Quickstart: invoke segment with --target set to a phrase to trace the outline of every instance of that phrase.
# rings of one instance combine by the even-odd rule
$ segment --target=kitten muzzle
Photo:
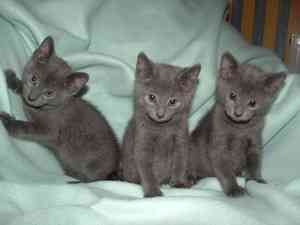
[[[165,123],[167,123],[172,120],[172,117],[167,119],[161,119],[158,117],[159,118],[154,118],[148,114],[147,115],[147,116],[151,121],[162,124]]]
[[[236,112],[232,113],[234,114],[233,116],[231,115],[225,110],[224,112],[227,118],[231,121],[235,123],[242,124],[246,124],[250,122],[252,118],[245,119],[241,118],[243,114],[244,113]]]

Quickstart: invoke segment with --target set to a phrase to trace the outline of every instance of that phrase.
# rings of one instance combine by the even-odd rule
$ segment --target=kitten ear
[[[286,73],[282,72],[278,73],[268,74],[264,75],[264,90],[268,93],[273,94],[277,91],[282,87],[287,76]]]
[[[198,80],[199,74],[201,70],[201,65],[199,64],[192,65],[194,66],[184,68],[180,74],[178,76],[178,82],[180,86],[184,91],[188,91],[198,84]]]
[[[224,79],[228,79],[232,77],[233,75],[233,71],[238,68],[238,63],[234,56],[229,53],[230,52],[226,52],[222,55],[219,72],[220,76]]]
[[[154,63],[148,58],[144,52],[140,52],[138,55],[137,59],[136,70],[136,77],[137,79],[145,82],[149,81],[153,78],[154,74],[153,73],[153,69]]]
[[[88,81],[89,80],[89,76],[87,73],[81,72],[75,72],[68,76],[67,77],[65,82],[65,86],[70,94],[70,95],[74,95],[78,93],[84,86]]]
[[[52,55],[53,54],[55,49],[54,48],[54,41],[52,37],[51,36],[47,36],[42,42],[36,51],[37,56],[39,61],[44,62],[48,60]]]

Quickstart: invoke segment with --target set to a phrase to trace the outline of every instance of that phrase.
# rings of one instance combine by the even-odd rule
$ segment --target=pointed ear
[[[89,76],[87,73],[81,72],[75,72],[66,77],[65,86],[70,94],[70,95],[74,95],[78,93],[84,86],[88,81],[89,80]]]
[[[278,73],[268,74],[264,75],[264,88],[265,92],[272,94],[273,94],[279,90],[282,87],[287,76],[286,73],[282,72]]]
[[[184,68],[180,74],[178,76],[178,80],[177,80],[179,85],[184,91],[188,91],[192,89],[198,84],[198,80],[199,74],[201,70],[201,65],[199,64],[192,65],[194,66]]]
[[[137,80],[140,80],[144,82],[150,81],[153,77],[154,76],[153,71],[154,63],[147,57],[145,53],[142,52],[138,54],[136,68],[136,76]]]
[[[44,62],[48,60],[51,57],[55,50],[54,47],[54,41],[52,37],[51,36],[47,36],[42,42],[36,51],[37,56],[39,61]]]
[[[233,71],[237,69],[238,65],[238,63],[234,56],[229,53],[230,52],[225,52],[222,57],[221,60],[219,72],[220,76],[224,79],[228,79],[232,77],[233,75]]]

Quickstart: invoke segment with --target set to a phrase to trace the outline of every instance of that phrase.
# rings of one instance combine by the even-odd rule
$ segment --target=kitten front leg
[[[246,171],[246,179],[247,181],[252,180],[254,180],[259,183],[267,183],[263,178],[261,172],[262,154],[260,146],[261,146],[260,143],[252,143],[252,144],[248,150],[247,158]]]
[[[215,174],[221,185],[224,192],[227,196],[236,197],[243,195],[245,192],[244,188],[240,187],[237,182],[234,173],[226,161],[226,160],[221,159],[217,159],[212,163],[214,171]]]
[[[188,182],[187,175],[188,152],[189,151],[188,147],[188,136],[183,134],[182,135],[178,135],[174,137],[174,151],[173,164],[171,177],[170,184],[172,186],[180,188],[181,187],[189,187],[193,184],[190,182]]]
[[[140,177],[144,192],[144,197],[151,197],[162,196],[162,192],[160,191],[160,187],[158,182],[154,175],[153,170],[152,172],[153,158],[153,154],[152,145],[151,141],[147,141],[147,139],[146,135],[136,135],[135,152],[134,150],[136,164],[138,172]]]
[[[245,189],[242,187],[238,185],[234,171],[230,164],[230,160],[228,159],[226,146],[226,142],[221,142],[223,143],[213,144],[213,148],[211,149],[210,158],[215,176],[216,176],[220,183],[224,192],[227,196],[236,197],[243,195],[245,193]]]
[[[49,139],[46,130],[41,127],[37,124],[33,122],[30,122],[17,120],[8,114],[1,111],[0,115],[0,119],[10,135],[14,137],[19,138],[30,140],[39,141],[44,141]]]
[[[13,90],[16,94],[21,95],[22,93],[22,81],[19,79],[17,77],[14,71],[10,70],[6,70],[5,72],[6,80],[7,85],[9,89]]]

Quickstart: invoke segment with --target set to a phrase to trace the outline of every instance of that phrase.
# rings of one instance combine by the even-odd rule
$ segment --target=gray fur
[[[247,180],[255,180],[262,183],[266,183],[261,174],[262,148],[262,132],[265,116],[274,98],[284,83],[286,76],[284,73],[272,74],[265,73],[260,69],[252,65],[246,64],[239,64],[230,53],[225,53],[222,58],[217,83],[217,101],[211,110],[199,123],[191,135],[191,150],[189,160],[189,176],[194,182],[201,178],[211,176],[216,176],[220,183],[225,194],[229,196],[239,196],[246,191],[237,184],[236,177],[245,173]]]
[[[135,110],[134,115],[127,128],[123,141],[121,166],[124,180],[136,183],[141,183],[143,187],[145,197],[152,197],[162,195],[159,185],[163,183],[169,183],[174,186],[179,187],[188,185],[186,174],[188,154],[188,116],[191,106],[192,99],[198,83],[198,75],[200,71],[200,65],[195,65],[191,67],[183,68],[170,65],[153,63],[144,53],[140,53],[137,61],[135,91]]]
[[[1,113],[0,117],[4,125],[7,129],[10,135],[15,137],[39,142],[50,147],[55,153],[67,175],[71,176],[85,182],[106,179],[116,171],[118,158],[118,145],[114,134],[111,128],[101,113],[96,110],[95,107],[77,96],[79,92],[85,85],[89,78],[87,74],[80,72],[73,72],[67,63],[55,54],[54,43],[52,37],[47,37],[33,54],[30,60],[26,66],[22,78],[21,82],[12,71],[7,71],[6,75],[8,87],[13,90],[22,97],[24,108],[28,121],[17,120],[5,113]]]

